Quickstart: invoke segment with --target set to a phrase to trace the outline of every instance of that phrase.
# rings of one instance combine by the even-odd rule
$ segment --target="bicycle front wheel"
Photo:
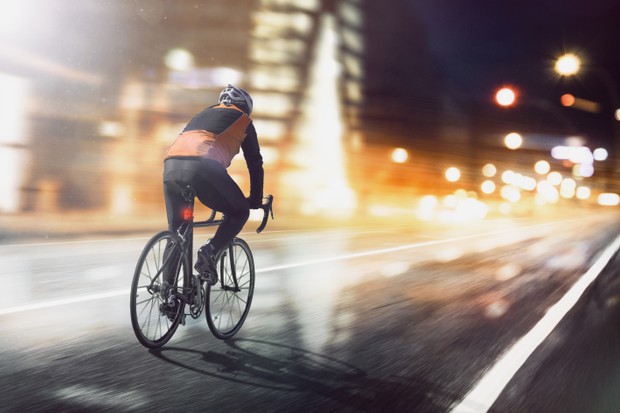
[[[216,258],[216,264],[218,272],[218,283],[212,286],[208,286],[205,298],[206,316],[208,325],[213,335],[220,339],[228,339],[235,335],[243,324],[248,314],[253,297],[255,282],[255,272],[253,256],[247,243],[241,239],[235,238],[229,247],[220,252]]]
[[[146,245],[137,263],[131,287],[130,307],[132,327],[139,342],[150,349],[160,347],[171,339],[183,317],[185,301],[179,297],[183,297],[183,287],[188,285],[189,267],[187,255],[183,253],[182,243],[180,237],[171,231],[163,231],[152,237]]]

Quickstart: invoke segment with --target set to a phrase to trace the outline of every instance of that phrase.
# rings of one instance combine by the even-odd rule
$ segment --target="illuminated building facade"
[[[39,53],[19,57],[16,62],[2,61],[3,82],[22,86],[16,100],[28,100],[28,106],[12,116],[12,124],[26,125],[25,131],[4,133],[6,162],[2,163],[15,179],[5,181],[6,211],[29,210],[106,209],[114,214],[131,214],[148,207],[161,208],[161,161],[163,152],[192,115],[216,100],[220,89],[230,82],[250,90],[255,100],[254,120],[259,134],[267,173],[266,192],[285,193],[278,207],[294,209],[303,204],[306,213],[320,212],[327,204],[312,204],[313,194],[342,196],[330,208],[353,209],[356,201],[347,176],[345,152],[360,138],[356,130],[362,98],[363,64],[363,16],[360,0],[258,0],[243,8],[224,0],[211,0],[200,4],[169,1],[120,2],[95,8],[90,2],[75,8],[64,20],[80,14],[84,44],[74,44],[75,54],[86,59],[78,71],[75,59],[57,50],[43,59]],[[245,190],[248,184],[241,156],[230,169]],[[48,7],[57,17],[67,14],[67,6],[52,0]],[[57,28],[59,43],[76,34]],[[14,50],[26,50],[29,46],[17,45]],[[17,169],[7,165],[20,164]]]

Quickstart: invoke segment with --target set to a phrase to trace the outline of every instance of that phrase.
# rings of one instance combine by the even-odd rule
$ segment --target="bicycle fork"
[[[231,243],[227,249],[222,253],[222,257],[220,263],[220,267],[219,276],[222,289],[226,291],[239,292],[240,290],[238,283],[236,271],[236,266],[234,261],[233,244]],[[230,265],[230,279],[231,277],[234,285],[226,285],[224,278],[224,264],[226,261],[226,259],[229,259]]]

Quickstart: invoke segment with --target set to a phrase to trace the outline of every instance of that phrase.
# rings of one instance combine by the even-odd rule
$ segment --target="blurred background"
[[[493,216],[555,213],[560,208],[617,208],[619,203],[620,115],[619,1],[604,0],[591,4],[547,0],[500,4],[488,1],[455,2],[422,0],[249,0],[245,1],[99,0],[1,0],[0,21],[0,216],[5,224],[19,222],[23,227],[39,225],[38,216],[57,223],[75,215],[102,225],[151,221],[166,225],[161,184],[164,152],[194,113],[215,102],[220,91],[228,82],[249,90],[255,101],[253,117],[259,136],[266,171],[265,192],[277,196],[276,214],[287,222],[304,222],[313,217],[344,219],[389,218],[469,222]],[[229,171],[246,192],[250,186],[243,156],[238,156]]]

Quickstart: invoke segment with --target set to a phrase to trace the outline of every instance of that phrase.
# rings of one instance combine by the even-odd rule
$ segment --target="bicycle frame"
[[[195,194],[194,189],[188,186],[183,190],[182,194],[184,199],[187,203],[182,212],[184,221],[177,230],[177,234],[181,237],[182,241],[181,248],[186,257],[190,270],[193,268],[193,238],[194,228],[210,227],[220,225],[224,219],[215,219],[218,211],[212,210],[210,217],[202,221],[194,221]],[[230,287],[224,284],[222,276],[219,281],[224,290],[230,290],[236,292],[240,291],[237,278],[236,269],[234,262],[233,247],[231,243],[222,254],[227,254],[230,261],[234,283],[234,287]],[[269,215],[274,218],[272,206],[273,199],[273,195],[267,195],[265,204],[260,207],[264,212],[264,216],[260,225],[256,230],[258,234],[265,228]],[[187,290],[188,296],[194,287],[193,280],[190,280],[190,285]],[[189,302],[191,298],[183,296],[184,302]],[[183,259],[183,256],[178,259]]]

